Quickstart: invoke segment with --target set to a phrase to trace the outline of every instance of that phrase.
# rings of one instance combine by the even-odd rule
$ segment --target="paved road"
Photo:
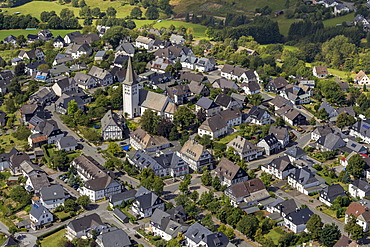
[[[66,126],[61,120],[57,113],[54,112],[54,107],[55,106],[51,105],[44,108],[49,111],[50,111],[52,120],[56,121],[56,122],[61,130],[68,133],[68,135],[69,135],[75,138],[78,142],[78,143],[83,145],[83,147],[82,151],[84,154],[92,157],[101,164],[104,165],[105,163],[105,159],[98,153],[97,148],[85,142],[81,142],[79,141],[81,138],[73,131]]]

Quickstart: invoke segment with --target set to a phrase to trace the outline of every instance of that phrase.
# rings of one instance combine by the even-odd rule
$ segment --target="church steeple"
[[[131,57],[129,57],[128,62],[126,74],[125,80],[124,80],[123,84],[128,85],[133,85],[138,83],[136,79],[136,78],[132,65]]]

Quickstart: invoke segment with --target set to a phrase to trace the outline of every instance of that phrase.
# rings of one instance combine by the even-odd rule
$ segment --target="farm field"
[[[336,26],[337,24],[341,24],[346,21],[353,21],[354,17],[355,17],[355,13],[349,13],[351,14],[346,14],[348,15],[341,16],[327,20],[323,21],[324,26],[327,27]]]
[[[62,9],[67,8],[71,9],[75,14],[75,16],[79,16],[80,8],[72,7],[71,3],[62,5],[55,1],[51,2],[47,1],[33,1],[17,7],[11,8],[7,8],[3,9],[3,13],[13,14],[19,12],[24,15],[29,14],[35,17],[39,18],[42,11],[55,11],[58,15]],[[85,0],[86,4],[91,8],[98,7],[104,12],[108,7],[114,7],[117,11],[117,17],[123,18],[129,15],[133,7],[135,6],[127,5],[122,6],[120,1],[115,1],[89,0]]]
[[[14,30],[0,30],[0,40],[2,40],[8,36],[11,35],[15,36],[24,35],[25,37],[29,34],[37,34],[39,30],[30,30],[16,29]],[[77,30],[50,30],[53,34],[55,38],[58,34],[59,35],[63,37],[68,33],[75,31]]]

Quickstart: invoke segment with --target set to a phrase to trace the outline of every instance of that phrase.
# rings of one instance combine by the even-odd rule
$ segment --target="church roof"
[[[129,85],[133,85],[138,83],[133,69],[132,64],[131,57],[129,57],[128,62],[126,76],[124,81],[123,84]]]

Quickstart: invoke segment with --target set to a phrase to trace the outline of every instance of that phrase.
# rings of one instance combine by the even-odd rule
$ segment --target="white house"
[[[355,76],[354,81],[356,83],[360,85],[369,85],[370,83],[370,79],[367,75],[363,70],[360,70],[358,74]]]
[[[51,185],[46,187],[42,187],[40,190],[40,203],[46,208],[50,210],[52,210],[59,206],[63,205],[66,198],[66,195],[64,191],[63,186],[59,184],[54,184],[56,185]]]
[[[364,199],[364,197],[370,196],[370,185],[366,180],[360,179],[358,179],[349,184],[349,193],[352,197],[357,198]]]
[[[301,209],[290,213],[285,217],[284,218],[284,226],[285,226],[296,234],[305,231],[306,227],[306,225],[308,221],[314,213],[308,208],[303,208]]]
[[[294,172],[296,168],[293,165],[290,160],[288,156],[282,156],[272,160],[271,162],[261,167],[263,171],[274,176],[279,179],[284,179],[290,174]]]
[[[41,228],[43,226],[52,222],[53,222],[53,216],[47,208],[40,204],[36,202],[32,205],[32,206],[29,214],[31,223],[31,227],[33,230],[37,230]]]

